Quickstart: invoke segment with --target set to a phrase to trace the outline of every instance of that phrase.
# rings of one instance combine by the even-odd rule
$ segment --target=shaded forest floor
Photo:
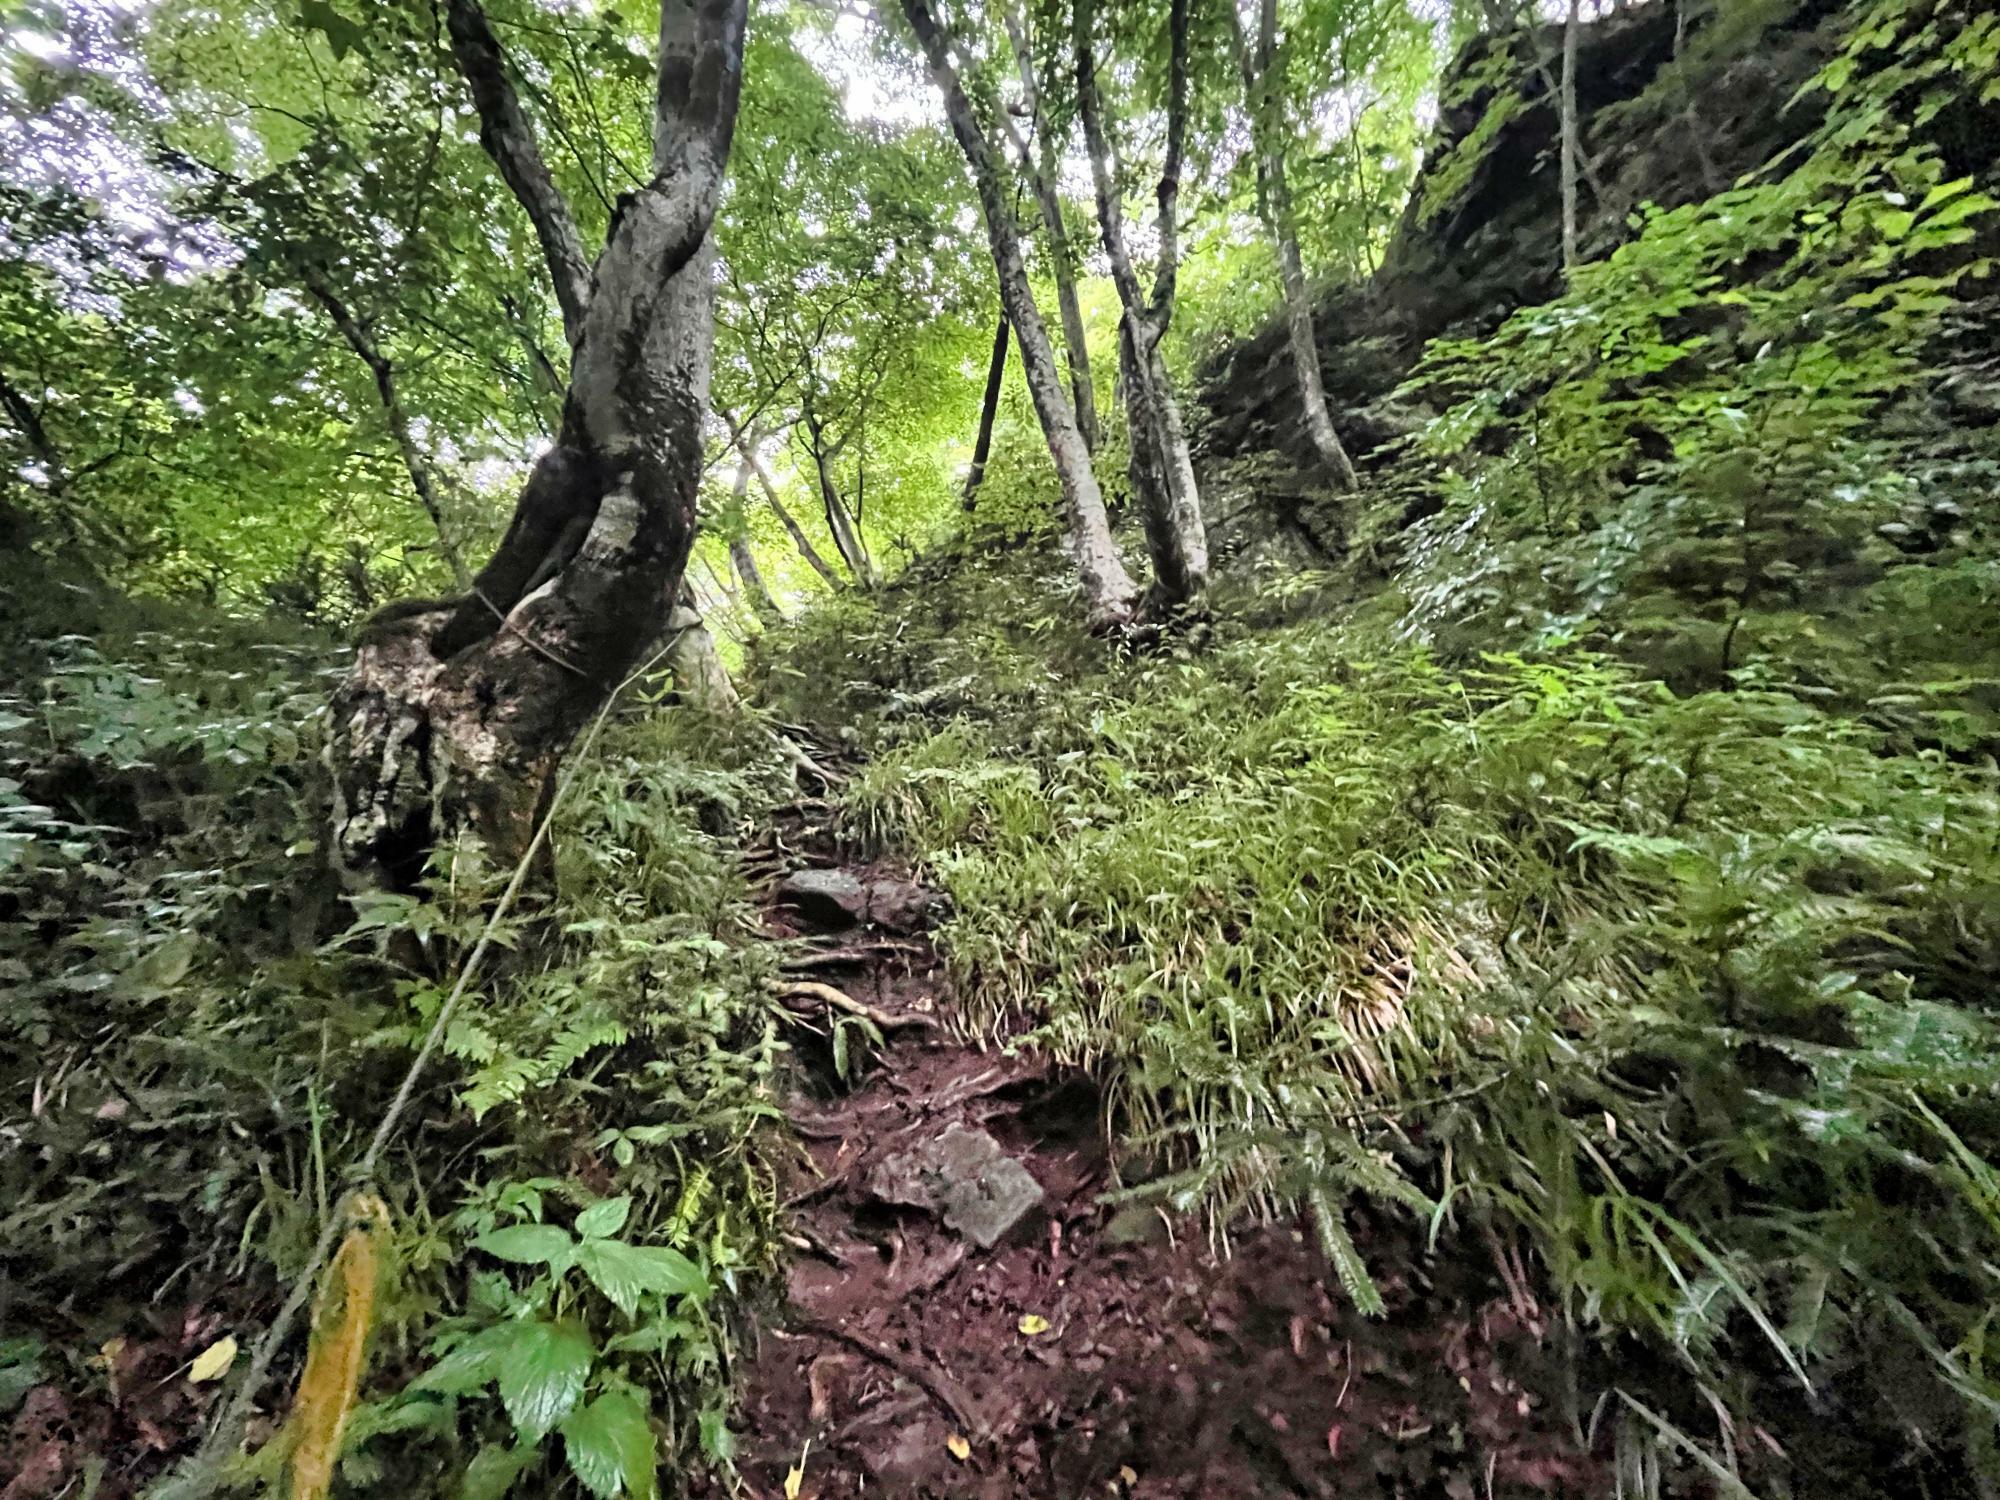
[[[786,1110],[800,1143],[781,1180],[791,1258],[781,1306],[761,1332],[740,1411],[743,1474],[757,1495],[1087,1496],[1587,1496],[1604,1492],[1604,1470],[1579,1448],[1578,1413],[1561,1397],[1553,1329],[1528,1284],[1481,1245],[1451,1242],[1428,1254],[1417,1224],[1370,1220],[1361,1231],[1391,1311],[1380,1321],[1359,1316],[1311,1236],[1289,1219],[1246,1229],[1220,1254],[1197,1216],[1117,1202],[1103,1101],[1087,1077],[1022,1049],[971,1045],[906,875],[879,863],[861,863],[809,812],[782,823],[753,857],[773,935],[803,943],[791,965],[855,1003],[798,990],[821,1040],[801,1035]],[[840,1029],[874,1032],[877,1048],[832,1044]],[[888,905],[888,927],[863,919]]]

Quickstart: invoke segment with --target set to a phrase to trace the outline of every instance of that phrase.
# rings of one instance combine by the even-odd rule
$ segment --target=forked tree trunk
[[[1308,438],[1321,462],[1344,490],[1353,491],[1359,483],[1354,467],[1332,424],[1325,397],[1310,300],[1288,183],[1276,76],[1276,0],[1259,0],[1259,26],[1254,55],[1233,0],[1224,0],[1242,75],[1251,129],[1259,209],[1278,261],[1287,333]]]
[[[333,840],[338,863],[352,882],[414,888],[434,854],[510,864],[527,850],[559,760],[573,739],[658,638],[677,595],[694,532],[712,337],[712,262],[707,246],[740,96],[745,0],[663,0],[651,178],[627,201],[581,305],[560,441],[534,467],[501,545],[459,604],[391,606],[364,626],[351,673],[334,697],[328,755],[335,785]],[[521,114],[490,116],[481,97],[482,117],[495,132],[527,130]],[[469,0],[453,0],[452,18],[483,21]]]
[[[879,576],[854,517],[840,493],[832,466],[833,460],[825,443],[823,431],[808,418],[808,442],[827,526],[844,564],[855,581],[867,590],[879,585]]]
[[[1154,604],[1165,609],[1191,602],[1206,588],[1209,568],[1204,517],[1181,414],[1160,347],[1174,308],[1178,254],[1177,219],[1180,167],[1185,138],[1188,80],[1188,0],[1172,0],[1170,7],[1170,53],[1167,146],[1156,196],[1158,253],[1151,299],[1142,290],[1125,241],[1121,184],[1098,83],[1094,52],[1094,0],[1074,0],[1072,35],[1078,99],[1090,161],[1102,236],[1123,310],[1120,326],[1120,367],[1130,435],[1130,474],[1140,506],[1155,577]]]
[[[1014,329],[1026,380],[1058,474],[1071,548],[1093,629],[1118,629],[1131,621],[1139,594],[1118,552],[1088,450],[1064,392],[1049,338],[1027,277],[1018,232],[1004,187],[1001,165],[951,61],[948,45],[926,0],[903,0],[903,9],[944,98],[948,119],[968,162],[985,219],[1003,305]]]
[[[962,497],[963,508],[968,512],[974,510],[978,493],[990,454],[993,432],[1004,381],[1010,327],[1004,311],[997,321],[974,450]]]

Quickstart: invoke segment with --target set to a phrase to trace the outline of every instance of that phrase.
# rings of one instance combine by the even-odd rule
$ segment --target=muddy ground
[[[774,937],[799,940],[793,971],[842,995],[798,990],[800,1068],[787,1107],[801,1143],[785,1184],[794,1250],[784,1305],[761,1334],[739,1419],[743,1471],[754,1495],[980,1497],[1416,1497],[1595,1496],[1609,1489],[1601,1466],[1583,1451],[1551,1347],[1549,1319],[1488,1248],[1460,1245],[1429,1256],[1413,1230],[1356,1222],[1391,1311],[1377,1322],[1356,1315],[1320,1252],[1292,1222],[1248,1228],[1219,1256],[1200,1223],[1103,1201],[1113,1182],[1100,1097],[1088,1081],[1007,1049],[982,1049],[957,1039],[951,991],[898,871],[851,866],[834,883],[848,894],[888,890],[889,926],[853,918],[819,898],[788,901],[780,882],[811,840],[795,829],[761,856]],[[911,1162],[983,1134],[1035,1181],[1042,1199],[990,1248],[910,1199]],[[855,1010],[871,1012],[887,1043],[844,1085],[831,1066],[830,1030]]]

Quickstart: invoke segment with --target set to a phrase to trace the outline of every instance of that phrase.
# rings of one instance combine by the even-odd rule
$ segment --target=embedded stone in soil
[[[884,1203],[921,1208],[938,1216],[946,1225],[988,1250],[1022,1223],[1044,1200],[1042,1188],[1019,1162],[1003,1153],[991,1134],[955,1124],[938,1136],[880,1162],[869,1178],[869,1190]]]
[[[868,923],[893,933],[912,934],[924,931],[941,913],[946,902],[939,892],[895,875],[857,873],[853,868],[814,868],[793,871],[779,884],[776,897],[810,923],[830,932]]]

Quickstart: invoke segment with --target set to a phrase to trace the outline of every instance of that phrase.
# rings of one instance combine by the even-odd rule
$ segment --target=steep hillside
[[[1993,1494],[1999,1394],[1990,1367],[2000,1082],[1989,977],[2000,967],[2000,540],[1989,194],[2000,23],[1958,8],[1885,4],[1747,7],[1675,44],[1672,7],[1640,7],[1591,29],[1588,134],[1616,201],[1589,220],[1590,258],[1565,279],[1536,81],[1474,46],[1447,101],[1446,134],[1378,281],[1321,302],[1328,381],[1365,456],[1362,493],[1334,496],[1300,462],[1274,333],[1208,368],[1205,483],[1233,559],[1202,627],[1131,657],[1110,656],[1073,621],[1053,555],[981,546],[916,567],[880,604],[821,612],[770,662],[765,690],[791,714],[858,733],[876,758],[842,803],[851,835],[911,851],[955,902],[938,938],[979,1031],[1084,1070],[1103,1090],[1133,1196],[1226,1232],[1267,1215],[1308,1226],[1355,1307],[1407,1320],[1404,1280],[1476,1258],[1552,1319],[1544,1369],[1618,1493],[1837,1497]],[[1440,1238],[1412,1263],[1387,1226],[1416,1221]]]

